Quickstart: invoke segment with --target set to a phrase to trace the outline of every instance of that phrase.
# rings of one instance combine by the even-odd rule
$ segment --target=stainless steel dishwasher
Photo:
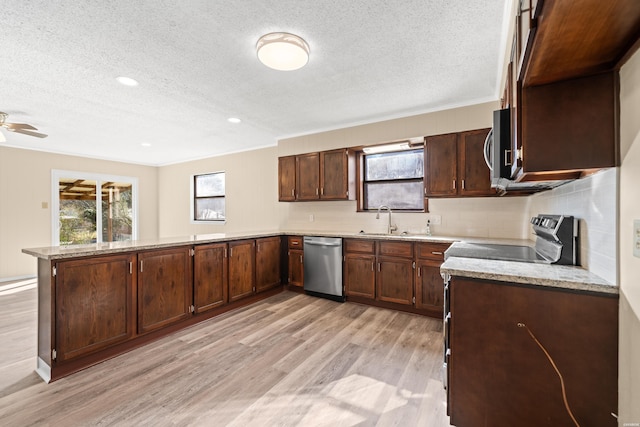
[[[303,240],[304,244],[304,290],[310,294],[338,301],[345,301],[342,280],[342,238],[320,237],[315,237],[305,236]]]

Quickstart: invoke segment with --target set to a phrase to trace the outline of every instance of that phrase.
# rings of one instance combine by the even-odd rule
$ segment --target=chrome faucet
[[[376,219],[380,219],[380,213],[382,209],[386,209],[388,212],[388,228],[387,233],[390,234],[398,229],[397,225],[392,225],[391,218],[392,211],[389,207],[385,205],[381,205],[378,209],[376,217]]]

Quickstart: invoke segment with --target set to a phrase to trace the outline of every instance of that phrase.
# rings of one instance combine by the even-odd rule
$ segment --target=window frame
[[[202,173],[192,174],[190,178],[190,222],[193,224],[211,224],[224,225],[227,220],[226,191],[226,171],[219,171]],[[198,177],[212,175],[216,175],[219,174],[224,174],[225,179],[224,190],[224,194],[215,196],[196,196],[196,181]],[[224,214],[224,218],[198,219],[196,217],[197,210],[196,209],[196,201],[204,199],[223,199],[225,203]]]
[[[404,213],[402,212],[413,213],[428,212],[428,199],[424,195],[424,181],[426,173],[425,167],[423,164],[423,176],[420,178],[406,178],[391,180],[366,180],[366,161],[365,159],[368,154],[363,151],[363,147],[359,147],[356,153],[356,169],[357,191],[356,197],[357,199],[357,212],[375,212],[378,208],[365,208],[365,183],[372,183],[407,182],[422,182],[422,189],[421,193],[424,202],[422,209],[406,209],[392,208],[394,212]],[[424,150],[424,148],[419,146],[414,146],[408,149],[389,151],[385,153],[395,153],[407,151],[411,151]],[[374,154],[381,154],[379,153],[371,153]]]

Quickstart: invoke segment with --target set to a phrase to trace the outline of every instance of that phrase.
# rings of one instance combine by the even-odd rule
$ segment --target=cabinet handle
[[[381,263],[378,263],[378,272],[382,271],[381,270]]]
[[[372,271],[375,271],[374,262],[371,263],[372,267]]]
[[[292,189],[291,191],[292,197],[295,197],[295,189]]]
[[[302,264],[303,260],[303,255],[300,255],[300,261]]]
[[[129,263],[130,270],[130,274],[132,274],[132,262]]]
[[[230,259],[232,256],[232,252],[233,248],[229,248],[229,255]]]
[[[297,241],[293,241],[292,244],[294,246],[299,245],[299,242]]]
[[[418,267],[417,272],[417,276],[420,277],[421,277],[421,267]]]
[[[321,190],[321,195],[324,196],[324,187],[322,187]]]
[[[227,249],[225,246],[224,251],[224,258],[227,258]]]
[[[453,180],[453,188],[455,191],[456,187],[456,182],[457,181]]]
[[[320,195],[319,194],[319,190],[320,189],[316,188],[316,196]]]
[[[143,260],[141,260],[140,263],[140,272],[143,272]]]
[[[462,183],[462,190],[465,190],[465,180],[463,179],[461,183]]]
[[[432,251],[431,253],[434,255],[443,255],[443,252],[439,251]]]

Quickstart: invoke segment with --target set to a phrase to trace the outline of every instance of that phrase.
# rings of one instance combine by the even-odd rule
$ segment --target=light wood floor
[[[0,295],[0,425],[5,426],[284,426],[449,426],[441,378],[442,322],[436,319],[348,303],[340,303],[289,292],[285,292],[253,305],[209,320],[138,349],[47,385],[34,374],[36,346],[36,290],[29,290]]]

